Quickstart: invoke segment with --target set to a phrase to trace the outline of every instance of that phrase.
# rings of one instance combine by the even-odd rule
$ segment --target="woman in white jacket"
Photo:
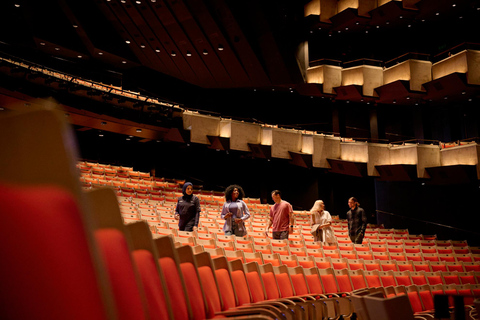
[[[337,241],[333,230],[331,226],[332,218],[329,212],[325,210],[325,203],[321,200],[317,200],[314,204],[310,211],[311,216],[310,223],[312,227],[312,232],[315,241],[319,241],[323,243],[336,243]]]

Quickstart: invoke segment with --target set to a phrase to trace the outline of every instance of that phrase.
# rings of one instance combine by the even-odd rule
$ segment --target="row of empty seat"
[[[322,268],[317,266],[291,267],[283,263],[275,265],[264,260],[248,262],[222,254],[216,256],[204,246],[177,242],[180,238],[201,240],[199,235],[178,233],[165,236],[151,232],[151,226],[143,219],[125,224],[117,197],[111,188],[82,190],[74,169],[72,145],[64,132],[63,117],[50,111],[41,111],[0,120],[0,148],[13,156],[15,147],[27,151],[16,161],[0,160],[3,169],[0,173],[0,209],[3,214],[1,254],[9,263],[2,265],[2,295],[1,314],[10,319],[23,319],[36,318],[39,314],[49,319],[203,319],[246,316],[250,319],[325,319],[349,318],[355,311],[350,295],[355,288],[381,291],[383,296],[388,297],[393,289],[396,296],[401,296],[402,288],[411,288],[399,284],[393,271],[357,270]],[[470,293],[468,297],[478,294],[478,278],[476,272],[452,273],[443,272],[438,275],[443,282],[435,287],[436,292]],[[265,237],[271,247],[294,249],[303,242],[299,239],[283,243]],[[375,278],[376,273],[381,282],[368,284],[362,288],[359,276]],[[229,239],[217,233],[214,243],[230,243]],[[13,147],[10,142],[17,136],[23,136]],[[418,275],[413,271],[406,274],[413,280]],[[34,165],[41,158],[44,164],[41,168]],[[316,249],[326,254],[328,245]],[[386,287],[391,275],[396,282]],[[42,132],[42,138],[37,140],[37,132]],[[304,237],[298,228],[298,236]],[[451,282],[443,284],[444,278]]]

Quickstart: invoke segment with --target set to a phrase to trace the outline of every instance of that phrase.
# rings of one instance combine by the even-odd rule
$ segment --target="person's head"
[[[354,197],[350,197],[352,198],[349,198],[348,203],[348,207],[349,205],[350,209],[354,209],[359,206],[358,200]]]
[[[277,203],[281,202],[282,198],[281,200],[281,191],[279,190],[275,190],[271,192],[272,200],[276,203]]]
[[[193,193],[193,184],[189,182],[187,182],[183,185],[182,190],[182,192],[184,196],[191,196]]]
[[[225,191],[225,199],[228,201],[242,200],[245,196],[244,190],[243,190],[241,186],[235,184],[227,187]]]
[[[316,200],[314,204],[310,211],[313,213],[316,212],[322,212],[324,210],[325,206],[323,200]]]

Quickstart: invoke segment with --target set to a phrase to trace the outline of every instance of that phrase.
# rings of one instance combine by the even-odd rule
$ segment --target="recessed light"
[[[77,58],[82,58],[83,56],[82,55],[78,55]]]
[[[176,52],[174,51],[172,51],[171,54],[172,57],[175,57],[176,56]]]
[[[223,51],[224,49],[223,45],[221,43],[220,45],[219,43],[218,48],[219,51]]]
[[[98,52],[98,55],[103,55],[103,52]]]
[[[155,52],[160,53],[161,52],[160,48],[156,47]]]
[[[130,44],[132,42],[129,40],[125,40],[126,44]]]
[[[61,49],[59,47],[55,47],[55,50],[58,51]]]
[[[43,46],[47,45],[46,44],[45,42],[40,42],[39,44]]]
[[[15,4],[15,7],[19,8],[20,6],[20,4]]]
[[[204,51],[203,49],[203,53],[202,51],[203,55],[208,55],[208,51],[205,49]]]
[[[122,64],[126,64],[128,62],[124,60],[123,59]]]
[[[101,125],[107,125],[107,122],[103,121],[102,120]]]
[[[142,132],[142,129],[138,128],[139,129],[136,129],[137,134],[138,133]]]
[[[191,57],[192,55],[192,53],[188,51],[187,50],[186,55],[187,57]]]
[[[146,46],[144,45],[146,44],[141,43],[140,46],[143,50]]]

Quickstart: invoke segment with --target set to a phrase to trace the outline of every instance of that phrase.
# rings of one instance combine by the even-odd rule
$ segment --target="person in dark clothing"
[[[364,236],[367,225],[367,217],[364,209],[360,207],[358,202],[356,198],[352,197],[348,200],[348,205],[350,209],[347,213],[348,228],[349,236],[353,244],[362,244]]]
[[[199,217],[201,209],[199,199],[193,193],[193,186],[191,182],[186,182],[183,186],[182,190],[183,196],[178,199],[175,211],[175,218],[180,221],[178,225],[180,231],[196,231],[199,221]]]

